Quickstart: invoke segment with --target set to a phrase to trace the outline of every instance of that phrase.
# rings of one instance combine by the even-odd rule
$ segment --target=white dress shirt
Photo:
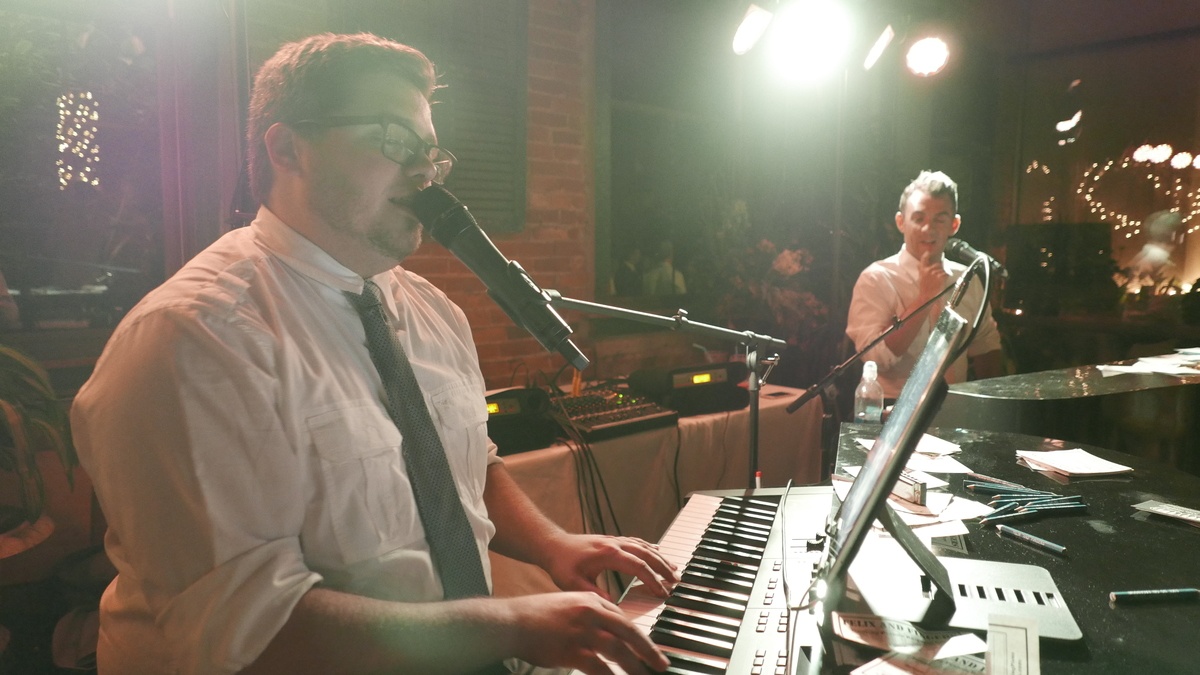
[[[919,281],[918,275],[919,263],[903,246],[899,253],[871,264],[861,273],[855,285],[849,309],[846,332],[860,350],[894,324],[894,319],[903,317],[918,307]],[[897,397],[928,340],[939,312],[930,314],[922,324],[915,339],[904,353],[896,354],[882,341],[863,356],[862,361],[874,360],[878,367],[878,378],[886,398],[893,399]],[[984,354],[1001,349],[1000,335],[989,308],[985,308],[984,315],[978,332],[964,355],[954,362],[945,375],[949,384],[967,380],[967,357]],[[973,279],[956,311],[966,320],[973,321],[980,306],[984,301],[982,284]],[[948,260],[942,261],[950,283],[957,281],[967,266]],[[949,296],[944,296],[936,306],[942,306]]]
[[[342,292],[361,293],[364,281],[263,208],[250,226],[226,234],[138,304],[114,332],[88,383],[81,389],[71,412],[75,441],[109,524],[105,547],[119,573],[102,597],[98,659],[102,673],[229,673],[249,666],[283,625],[297,601],[316,583],[366,596],[403,601],[434,601],[442,597],[400,452],[401,435],[383,407],[384,389],[368,353],[361,320]],[[482,501],[487,465],[500,460],[486,434],[486,401],[476,352],[464,313],[427,281],[398,267],[372,278],[384,292],[386,310],[408,355],[440,435],[490,581],[487,547],[495,530]]]

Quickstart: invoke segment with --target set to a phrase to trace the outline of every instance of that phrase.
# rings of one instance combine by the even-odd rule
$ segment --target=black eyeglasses
[[[377,124],[382,128],[380,151],[388,159],[401,165],[405,165],[415,156],[419,154],[429,160],[435,168],[435,174],[431,181],[441,185],[450,173],[456,160],[453,154],[438,146],[425,142],[411,127],[391,116],[331,116],[294,122],[293,125],[306,125],[324,128]]]

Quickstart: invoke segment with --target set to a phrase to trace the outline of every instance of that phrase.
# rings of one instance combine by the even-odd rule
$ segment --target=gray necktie
[[[359,314],[365,330],[369,352],[385,386],[389,414],[402,434],[402,453],[432,558],[443,586],[445,599],[489,595],[478,547],[454,483],[446,455],[410,363],[385,315],[379,288],[368,279],[362,294],[345,293]]]

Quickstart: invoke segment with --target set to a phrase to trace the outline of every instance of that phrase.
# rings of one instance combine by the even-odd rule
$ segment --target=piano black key
[[[736,579],[753,582],[756,577],[756,569],[746,569],[740,566],[728,564],[718,561],[704,560],[694,556],[685,566],[685,571],[690,570],[719,576],[723,578]]]
[[[723,526],[714,526],[705,531],[705,535],[731,538],[740,542],[760,548],[765,548],[768,538],[766,535],[759,536],[745,531],[738,531],[732,528]]]
[[[769,535],[770,529],[769,525],[755,521],[747,522],[742,521],[722,515],[719,513],[714,515],[707,525],[710,527],[723,527],[740,531],[751,532],[765,537]]]
[[[734,641],[700,635],[690,632],[686,632],[670,625],[669,622],[658,622],[650,633],[651,640],[657,644],[679,647],[705,654],[727,658],[732,652],[734,645]]]
[[[727,577],[698,570],[685,568],[681,577],[682,581],[700,586],[749,593],[753,586],[753,581]]]
[[[722,515],[738,522],[757,522],[769,527],[774,518],[774,513],[769,513],[743,509],[733,509],[723,506],[717,510],[717,514]]]
[[[685,621],[708,625],[718,628],[737,631],[741,624],[741,618],[731,617],[695,609],[668,605],[662,607],[659,616],[678,617]]]
[[[665,602],[670,606],[685,607],[738,618],[744,615],[747,604],[724,598],[714,597],[701,591],[693,589],[681,589],[678,585]]]
[[[762,560],[762,556],[755,555],[753,551],[743,551],[721,543],[702,539],[696,547],[696,554],[711,557],[728,562],[742,562],[757,569],[758,563]]]
[[[706,533],[701,540],[713,544],[721,544],[729,548],[744,551],[755,554],[760,560],[764,552],[764,547],[741,541],[736,537],[725,535],[721,533]]]
[[[722,568],[735,568],[751,575],[756,575],[759,565],[757,560],[749,561],[738,559],[727,559],[706,555],[706,552],[697,547],[691,560],[697,562],[719,566]]]
[[[737,636],[737,631],[710,625],[697,621],[688,621],[688,617],[675,613],[663,613],[653,627],[675,630],[684,633],[729,642],[731,647]]]
[[[685,653],[668,645],[664,645],[662,649],[670,661],[671,665],[666,672],[681,675],[725,675],[728,664],[727,660],[720,660],[699,654]]]

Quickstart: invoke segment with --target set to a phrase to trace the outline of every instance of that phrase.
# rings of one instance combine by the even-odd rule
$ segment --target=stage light
[[[1180,152],[1171,157],[1171,167],[1178,169],[1183,169],[1188,167],[1192,164],[1193,156],[1187,152]]]
[[[766,31],[772,20],[773,13],[755,4],[750,4],[734,36],[732,46],[734,53],[738,55],[743,55],[752,49]]]
[[[895,31],[889,23],[884,29],[868,53],[864,61],[864,70],[870,70],[882,55],[895,36]]]
[[[772,62],[783,79],[794,82],[810,83],[822,80],[841,68],[853,35],[852,21],[846,9],[838,3],[825,0],[808,0],[785,5],[776,15],[768,39]]]
[[[910,71],[919,76],[928,77],[938,73],[946,66],[949,56],[949,47],[945,41],[937,37],[926,37],[915,42],[910,48],[907,54],[906,63]]]

